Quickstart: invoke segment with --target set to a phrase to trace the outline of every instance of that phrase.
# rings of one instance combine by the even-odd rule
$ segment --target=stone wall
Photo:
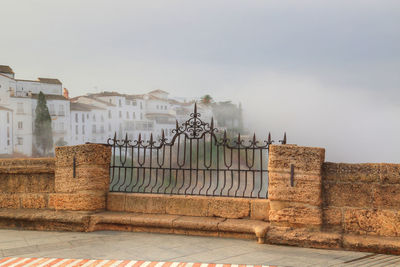
[[[156,194],[120,193],[109,193],[107,200],[107,210],[111,211],[124,212],[155,214],[163,214],[189,216],[230,218],[233,219],[246,218],[258,220],[268,221],[269,211],[269,199],[255,199],[239,198],[221,197],[199,196],[170,195]]]
[[[41,159],[4,159],[0,160],[0,208],[17,209],[44,209],[49,208],[49,195],[54,192],[55,176],[55,162],[54,158],[45,158]]]
[[[323,214],[324,228],[328,231],[338,231],[351,234],[392,237],[400,237],[400,164],[356,164],[334,163],[324,163],[323,168]]]

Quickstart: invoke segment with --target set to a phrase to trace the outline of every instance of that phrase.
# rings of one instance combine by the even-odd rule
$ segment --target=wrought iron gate
[[[210,123],[203,122],[195,104],[194,111],[186,122],[180,124],[176,123],[172,139],[168,141],[163,130],[159,140],[155,140],[152,133],[148,141],[143,140],[140,134],[137,140],[119,139],[115,136],[106,142],[112,146],[113,155],[110,170],[111,181],[110,186],[110,192],[127,192],[165,194],[196,195],[256,198],[267,198],[268,176],[267,164],[269,147],[273,142],[269,133],[268,139],[261,144],[254,135],[250,138],[244,138],[239,135],[231,140],[227,135],[226,130],[222,132],[215,128],[212,118]],[[286,137],[281,142],[286,143]]]

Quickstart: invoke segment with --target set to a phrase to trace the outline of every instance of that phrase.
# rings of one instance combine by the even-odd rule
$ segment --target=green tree
[[[35,110],[35,116],[36,114],[34,125],[34,130],[36,146],[40,149],[43,156],[46,156],[48,152],[53,146],[53,139],[52,132],[51,119],[48,108],[46,102],[45,95],[40,91],[38,98],[38,103]]]
[[[206,95],[204,95],[201,99],[201,103],[206,104],[204,105],[209,105],[213,102],[213,98],[208,94]]]

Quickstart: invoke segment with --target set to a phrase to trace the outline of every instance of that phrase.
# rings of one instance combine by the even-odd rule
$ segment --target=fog
[[[4,22],[0,39],[0,64],[12,66],[18,78],[55,77],[60,79],[73,96],[105,90],[113,90],[125,93],[142,93],[158,88],[170,92],[173,96],[196,97],[209,94],[216,100],[231,100],[242,103],[245,113],[245,125],[261,137],[271,130],[275,140],[279,140],[286,130],[290,144],[326,147],[327,160],[339,162],[400,162],[400,96],[400,2],[395,0],[352,0],[318,1],[314,0],[270,1],[261,0],[237,1],[220,0],[188,1],[179,0],[163,1],[80,1],[22,0],[18,1],[2,1],[0,15]]]

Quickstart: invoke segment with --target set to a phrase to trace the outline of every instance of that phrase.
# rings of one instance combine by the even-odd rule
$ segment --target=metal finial
[[[140,143],[141,139],[141,133],[139,133],[138,140]]]
[[[268,144],[269,144],[273,143],[271,141],[271,134],[269,131],[268,136],[268,141],[267,139]]]
[[[176,121],[176,128],[178,131],[179,128],[179,124],[177,119]]]
[[[210,127],[212,131],[214,128],[214,121],[212,116],[211,120],[211,124]]]
[[[161,132],[162,136],[162,139],[165,139],[165,136],[164,129],[162,129],[162,134]]]
[[[197,102],[195,102],[194,107],[194,114],[197,114]]]

